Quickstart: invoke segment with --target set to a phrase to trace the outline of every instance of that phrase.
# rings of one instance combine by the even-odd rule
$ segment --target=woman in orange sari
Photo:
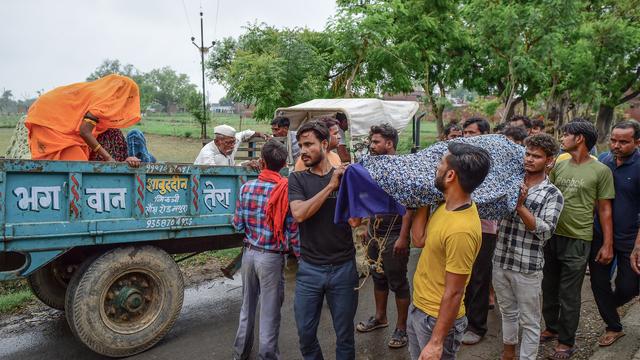
[[[118,75],[110,75],[94,81],[73,84],[56,88],[44,94],[30,107],[25,124],[29,133],[29,144],[33,160],[64,160],[87,161],[91,152],[97,153],[107,161],[114,161],[113,157],[95,140],[98,135],[111,128],[126,128],[140,122],[140,99],[138,86],[131,78]]]

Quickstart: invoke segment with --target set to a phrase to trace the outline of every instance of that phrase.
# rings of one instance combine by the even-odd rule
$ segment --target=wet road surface
[[[186,290],[182,313],[173,328],[161,342],[147,352],[128,358],[138,360],[167,359],[231,359],[231,349],[237,327],[237,321],[241,303],[241,283],[238,274],[235,280],[220,280],[206,283]],[[90,351],[74,338],[68,327],[63,313],[53,310],[15,318],[13,322],[0,329],[0,359],[6,360],[97,359],[105,358]],[[390,326],[367,334],[356,334],[356,345],[357,359],[377,359],[404,360],[410,358],[407,349],[391,349],[387,347],[388,338],[394,327],[396,317],[395,302],[390,295],[388,314]],[[280,348],[283,359],[300,359],[298,340],[293,313],[293,292],[295,284],[295,269],[290,264],[286,276],[286,296],[282,311],[282,320],[280,338]],[[499,323],[494,309],[489,316],[489,331],[484,341],[473,347],[462,347],[458,359],[495,359],[499,357],[501,345],[498,336]],[[335,359],[335,338],[328,309],[325,303],[318,332],[318,336],[326,359]],[[374,314],[373,285],[369,278],[361,291],[356,321],[361,321]],[[411,254],[410,277],[414,271],[419,252],[414,249]]]

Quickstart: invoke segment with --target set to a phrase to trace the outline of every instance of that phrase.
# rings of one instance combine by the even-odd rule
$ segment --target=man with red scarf
[[[288,152],[285,146],[275,140],[269,140],[262,148],[260,161],[262,170],[258,178],[247,182],[241,187],[233,222],[235,228],[245,234],[242,262],[243,298],[238,329],[234,344],[234,359],[247,359],[252,351],[257,304],[260,303],[259,340],[259,359],[280,359],[278,340],[281,315],[280,311],[284,298],[284,270],[286,254],[292,249],[297,249],[297,240],[298,228],[289,212],[287,179],[278,173],[286,164]]]

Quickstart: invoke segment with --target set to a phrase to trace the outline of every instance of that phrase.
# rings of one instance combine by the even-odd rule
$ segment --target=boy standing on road
[[[551,358],[556,359],[569,359],[575,352],[575,338],[580,316],[582,285],[591,248],[594,220],[593,216],[596,206],[603,237],[602,245],[595,249],[596,255],[593,260],[603,265],[609,264],[613,257],[613,245],[611,207],[611,201],[615,196],[613,177],[610,169],[590,156],[589,151],[597,142],[597,132],[594,125],[586,120],[574,120],[563,127],[562,146],[572,159],[557,163],[549,176],[550,181],[561,190],[565,201],[554,235],[544,248],[545,260],[542,285],[543,295],[543,312],[546,328],[542,333],[540,338],[541,342],[557,339],[558,343]]]
[[[522,185],[515,212],[500,222],[495,252],[493,260],[493,283],[502,316],[502,326],[504,350],[501,360],[514,360],[516,356],[516,347],[518,343],[519,324],[522,324],[522,340],[519,359],[536,359],[538,351],[540,331],[542,270],[544,262],[543,246],[552,235],[563,207],[563,197],[559,190],[547,179],[546,170],[552,166],[558,150],[558,145],[551,135],[540,134],[529,137],[525,141],[526,150],[524,159],[525,179]]]
[[[407,276],[407,266],[409,258],[409,232],[411,224],[412,213],[408,211],[404,216],[394,215],[378,215],[369,219],[369,236],[378,237],[385,237],[386,242],[382,251],[382,260],[383,274],[372,270],[372,277],[374,284],[374,296],[376,308],[376,314],[365,321],[360,322],[357,326],[358,332],[368,332],[388,326],[387,311],[387,302],[390,290],[394,292],[397,311],[396,326],[387,345],[392,348],[400,348],[406,346],[407,342],[406,322],[410,300],[410,291]],[[395,155],[398,142],[398,131],[388,124],[378,126],[372,126],[369,135],[370,142],[369,149],[370,155]],[[367,250],[371,259],[378,259],[381,245],[372,239]]]
[[[614,291],[611,285],[611,276],[612,264],[602,264],[596,260],[597,251],[592,251],[601,247],[603,240],[602,229],[596,216],[593,243],[589,265],[591,286],[598,309],[602,318],[606,324],[606,330],[597,343],[601,346],[608,346],[624,335],[617,308],[627,303],[639,294],[639,278],[632,270],[630,260],[631,252],[634,246],[634,241],[639,228],[638,219],[640,212],[640,153],[638,149],[640,145],[640,124],[634,121],[624,121],[614,125],[610,137],[610,152],[601,155],[598,160],[609,167],[613,174],[616,196],[612,203],[612,211],[614,239],[613,244],[617,267]]]
[[[234,345],[234,359],[247,359],[251,353],[254,337],[253,333],[258,300],[260,304],[259,332],[260,346],[258,355],[260,359],[280,359],[278,340],[281,315],[280,311],[284,298],[284,267],[286,255],[292,247],[297,246],[298,227],[288,212],[287,179],[278,173],[285,166],[288,154],[285,146],[276,140],[269,140],[261,149],[261,172],[258,179],[249,181],[241,187],[233,222],[235,229],[245,233],[242,263],[243,297],[238,329]]]
[[[296,278],[294,309],[302,356],[306,360],[315,360],[324,359],[317,337],[317,331],[325,296],[330,310],[336,335],[336,360],[355,360],[354,321],[355,313],[357,308],[358,294],[355,289],[358,285],[358,276],[355,261],[355,250],[350,226],[346,224],[333,224],[337,199],[337,193],[344,167],[334,168],[327,158],[329,143],[329,130],[323,123],[312,121],[301,126],[297,133],[298,142],[301,150],[300,158],[304,163],[306,170],[291,173],[289,179],[289,196],[291,212],[295,220],[299,223],[301,255]]]
[[[412,236],[415,247],[423,248],[414,277],[413,303],[409,309],[408,330],[410,355],[413,360],[444,359],[454,359],[461,345],[462,338],[467,325],[464,306],[462,302],[474,261],[480,249],[482,238],[480,221],[476,205],[471,201],[471,194],[484,180],[489,171],[491,159],[486,150],[467,144],[452,142],[437,168],[435,181],[435,185],[444,195],[445,202],[439,205],[427,221],[429,208],[418,209],[412,225]]]

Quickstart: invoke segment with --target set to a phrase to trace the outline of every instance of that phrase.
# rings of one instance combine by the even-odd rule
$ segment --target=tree
[[[11,110],[9,109],[15,105],[15,104],[13,100],[13,94],[11,90],[4,89],[0,98],[0,111],[4,111],[8,113]]]
[[[338,13],[325,29],[323,38],[329,40],[330,44],[325,52],[332,64],[330,74],[332,95],[339,97],[368,96],[378,96],[388,91],[393,92],[408,92],[412,90],[413,85],[407,70],[396,52],[397,48],[393,46],[394,33],[397,29],[394,24],[393,3],[388,1],[370,1],[365,3],[355,0],[343,0],[338,2]]]
[[[526,107],[527,101],[533,100],[542,90],[546,83],[546,66],[549,60],[549,54],[560,45],[558,31],[564,29],[574,21],[577,8],[577,1],[553,0],[515,1],[471,0],[466,2],[463,12],[473,43],[473,62],[464,84],[484,95],[495,95],[500,97],[505,107],[501,121],[506,121],[514,114],[515,106],[522,102]]]
[[[228,97],[226,95],[222,97],[221,97],[218,102],[220,106],[234,106],[234,102]]]
[[[87,81],[91,81],[96,80],[105,76],[112,74],[117,74],[133,78],[137,77],[141,75],[140,71],[131,64],[123,65],[119,60],[115,59],[106,59],[87,77]]]
[[[201,126],[201,131],[200,138],[205,140],[206,134],[206,127],[207,119],[206,114],[203,109],[202,102],[202,94],[194,89],[186,95],[186,109],[195,119]]]
[[[179,74],[169,67],[162,67],[164,68],[151,70],[143,76],[145,86],[152,95],[152,98],[162,106],[165,112],[169,113],[172,112],[174,107],[181,107],[187,109],[191,97],[196,90],[196,85],[191,83],[189,77],[185,74]]]
[[[447,98],[447,90],[457,87],[466,74],[469,60],[470,40],[461,17],[459,3],[455,1],[423,0],[408,0],[403,2],[391,1],[394,7],[394,19],[396,47],[411,79],[422,87],[425,94],[425,102],[430,108],[435,119],[439,136],[443,133],[443,114],[446,107],[450,104]]]
[[[615,108],[640,95],[640,29],[640,11],[637,3],[620,0],[591,1],[584,12],[586,19],[579,31],[583,39],[582,56],[590,60],[591,67],[584,85],[591,86],[596,90],[598,106],[596,124],[599,134],[598,143],[602,144],[607,140],[614,118]]]
[[[280,30],[261,23],[246,26],[246,32],[237,40],[227,38],[215,45],[206,64],[209,78],[223,85],[227,90],[227,96],[234,101],[255,105],[254,118],[265,119],[272,117],[276,108],[291,105],[327,95],[327,77],[329,65],[311,42],[317,41],[317,33],[304,29],[286,29]]]

